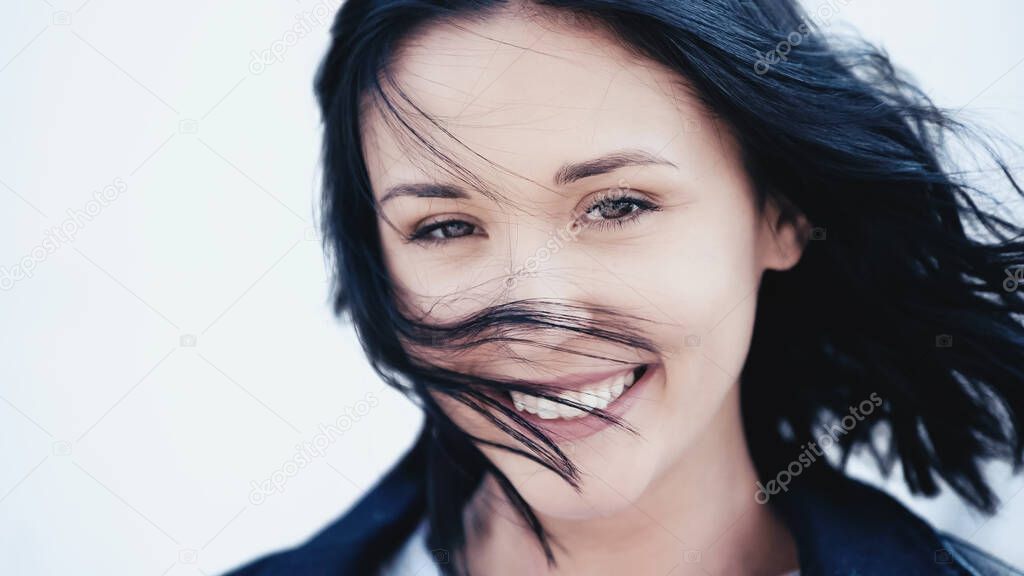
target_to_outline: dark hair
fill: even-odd
[[[792,0],[539,0],[527,4],[573,19],[602,26],[628,50],[673,69],[734,134],[762,206],[769,197],[788,207],[783,219],[802,213],[815,227],[799,264],[787,272],[766,272],[760,287],[752,345],[741,376],[741,404],[747,441],[760,477],[772,476],[826,423],[876,392],[884,401],[870,421],[839,439],[843,465],[855,446],[867,446],[886,475],[898,459],[911,492],[936,495],[940,478],[977,509],[992,514],[998,503],[981,470],[985,460],[1006,459],[1019,471],[1023,458],[1020,420],[1024,412],[1024,291],[1003,285],[1024,261],[1023,229],[980,201],[996,201],[967,181],[971,174],[954,170],[947,136],[978,144],[1016,194],[1024,194],[992,143],[938,108],[894,67],[885,53],[859,40],[827,38]],[[576,487],[577,469],[553,441],[486,392],[519,389],[585,409],[523,382],[493,380],[447,370],[413,357],[409,343],[458,352],[486,343],[525,341],[534,330],[562,330],[654,351],[635,326],[642,321],[609,309],[588,310],[593,321],[579,319],[576,305],[536,300],[499,303],[459,322],[440,326],[420,322],[402,309],[382,260],[376,207],[363,156],[360,118],[369,105],[376,105],[390,125],[406,131],[452,175],[474,183],[477,179],[403,117],[403,109],[444,128],[417,108],[389,72],[402,43],[431,24],[465,22],[523,2],[496,0],[347,0],[332,27],[333,41],[314,82],[324,124],[322,226],[333,270],[335,312],[349,314],[368,357],[380,376],[423,406],[432,435],[426,484],[430,547],[459,552],[465,542],[461,510],[485,473],[492,473],[554,562],[547,534],[525,501],[468,437],[442,411],[427,390],[443,393],[479,411],[518,442],[504,447],[552,469]],[[876,424],[889,433],[876,441]],[[597,409],[596,415],[626,425]],[[531,433],[522,434],[506,418]],[[442,568],[453,575],[455,562]]]

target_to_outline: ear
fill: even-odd
[[[762,224],[762,260],[764,268],[781,271],[788,270],[797,264],[802,256],[803,251],[810,236],[811,226],[807,218],[786,200],[770,197],[767,202]]]

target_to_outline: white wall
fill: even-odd
[[[0,574],[116,573],[186,575],[220,572],[263,552],[299,542],[342,512],[402,451],[419,425],[418,411],[372,376],[350,331],[331,318],[322,253],[313,232],[320,130],[311,88],[313,71],[326,45],[328,22],[338,0],[279,2],[137,2],[122,0],[10,0],[0,16],[0,127],[0,266],[9,270],[35,251],[37,262],[29,277],[0,291],[0,455]],[[890,49],[897,62],[912,70],[942,105],[970,108],[1012,137],[1024,142],[1024,43],[1014,28],[1024,19],[1024,6],[1015,0],[964,2],[849,0],[840,13]],[[1019,482],[1006,484],[1007,509],[988,523],[965,515],[950,501],[913,504],[940,525],[1024,566],[1024,551],[1010,540],[1024,524],[1024,497],[1012,499]],[[307,467],[286,478],[282,491],[254,502],[250,483],[268,478],[295,457],[299,445],[323,438],[320,427],[342,417],[353,424]],[[254,67],[251,53],[289,44],[277,62]],[[302,37],[285,36],[299,18],[313,31]],[[53,229],[76,227],[72,237],[54,241]]]

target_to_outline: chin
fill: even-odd
[[[628,459],[628,465],[613,465],[614,460],[601,463],[599,472],[582,473],[581,492],[576,491],[556,474],[546,470],[527,480],[517,487],[523,497],[539,515],[570,520],[584,520],[612,516],[635,506],[657,476],[659,467],[653,455],[642,455],[634,453],[633,457]],[[581,468],[586,469],[589,463],[576,459]]]

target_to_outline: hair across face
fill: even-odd
[[[549,517],[580,517],[617,510],[658,491],[687,461],[729,464],[724,454],[750,453],[761,477],[772,477],[830,422],[870,398],[878,410],[838,440],[841,454],[870,441],[877,422],[888,424],[888,442],[873,450],[884,468],[899,459],[911,492],[936,493],[940,477],[977,508],[991,512],[997,502],[979,470],[989,457],[1021,463],[1024,404],[1024,292],[1002,286],[1024,262],[1024,228],[977,200],[976,190],[942,159],[945,140],[972,134],[907,81],[877,49],[856,40],[834,42],[789,0],[546,0],[537,2],[350,0],[341,7],[316,85],[324,121],[324,231],[334,270],[336,310],[350,313],[366,352],[383,379],[422,402],[432,432],[428,504],[433,544],[458,551],[464,536],[460,511],[486,472],[497,480],[542,542],[544,531],[530,505]],[[648,366],[617,404],[588,409],[600,423],[586,430],[520,412],[512,392],[554,399],[595,374]],[[1024,194],[1003,162],[990,155],[1014,192]],[[576,400],[537,409],[588,408]]]
[[[800,257],[794,229],[775,230],[771,213],[762,213],[732,136],[687,89],[677,73],[627,53],[606,35],[507,13],[476,24],[432,27],[405,46],[393,65],[394,80],[408,100],[404,112],[422,137],[434,143],[474,178],[458,178],[422,144],[388,123],[380,106],[367,120],[364,144],[370,180],[380,208],[380,239],[388,270],[405,305],[421,318],[439,324],[459,321],[490,306],[527,299],[615,309],[642,319],[635,328],[658,347],[658,355],[569,332],[539,331],[523,341],[477,346],[453,359],[425,352],[427,359],[456,371],[528,381],[554,381],[578,392],[586,387],[569,383],[575,377],[650,365],[641,389],[627,391],[631,408],[622,416],[640,437],[618,427],[560,433],[562,417],[549,430],[555,441],[572,449],[572,459],[585,475],[581,494],[541,465],[494,447],[484,451],[534,508],[548,515],[575,517],[605,514],[633,503],[697,444],[709,454],[733,436],[729,451],[742,450],[737,385],[752,333],[758,285],[764,269],[787,269]],[[468,406],[438,398],[461,429],[496,443],[507,439],[504,433]]]

